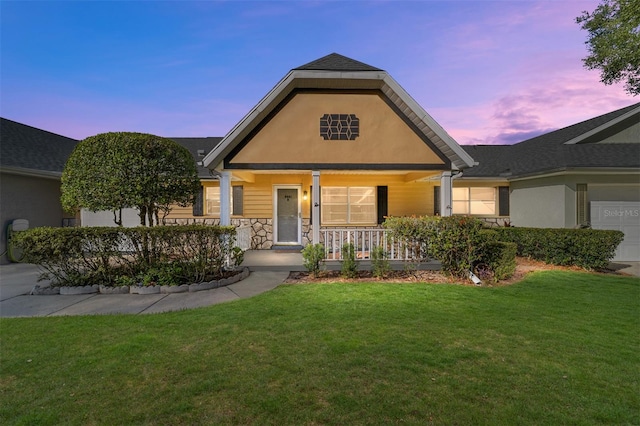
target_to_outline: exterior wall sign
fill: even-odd
[[[324,114],[320,119],[320,136],[322,136],[324,140],[355,140],[359,135],[359,120],[355,114]]]

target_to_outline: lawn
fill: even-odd
[[[532,273],[520,284],[494,288],[429,284],[319,284],[285,285],[256,297],[202,309],[154,315],[0,319],[1,354],[0,373],[0,424],[239,424],[272,425],[335,424],[640,424],[640,283],[639,279],[562,271]]]

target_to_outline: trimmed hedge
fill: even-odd
[[[573,265],[588,269],[602,269],[607,267],[610,260],[614,256],[616,248],[624,238],[624,234],[620,231],[609,230],[577,229],[527,228],[504,227],[506,228],[494,228],[498,235],[498,240],[506,242],[514,242],[517,246],[517,254],[524,257],[528,257],[548,263],[559,265]]]
[[[238,253],[233,249],[236,231],[234,227],[188,225],[126,228],[102,227],[54,228],[46,227],[34,228],[16,234],[16,243],[24,250],[24,261],[38,265],[46,271],[41,278],[50,279],[60,285],[87,285],[94,284],[117,285],[129,285],[140,282],[149,285],[161,281],[165,284],[197,283],[223,274],[229,259],[233,262]]]
[[[482,251],[484,239],[481,234],[483,224],[479,219],[463,216],[451,216],[449,217],[390,217],[386,219],[383,226],[391,230],[394,238],[402,241],[408,246],[418,246],[421,258],[435,258],[441,262],[443,271],[448,274],[460,278],[467,278],[470,270],[477,260],[478,252]]]
[[[495,282],[510,278],[515,273],[516,263],[517,245],[514,243],[498,241],[487,241],[478,255],[477,265],[483,264],[488,267],[488,276],[479,276],[483,281],[490,280]]]

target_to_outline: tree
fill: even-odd
[[[609,85],[615,82],[625,81],[625,91],[634,96],[640,94],[640,2],[636,0],[603,0],[592,13],[583,11],[581,16],[576,18],[576,22],[589,33],[588,39],[585,43],[588,47],[589,55],[583,59],[584,66],[588,69],[600,69],[602,83]]]
[[[94,212],[102,210],[113,211],[115,224],[122,225],[121,212],[123,208],[135,208],[139,210],[140,224],[152,226],[160,223],[159,212],[168,213],[172,204],[183,206],[193,203],[200,186],[194,159],[188,150],[172,140],[148,134],[124,132],[98,134],[80,141],[72,153],[65,166],[61,181],[61,201],[64,208],[69,211],[84,208]]]

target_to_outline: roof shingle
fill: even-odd
[[[293,69],[296,70],[309,70],[332,71],[384,71],[374,67],[336,53],[332,53],[323,57]]]
[[[45,172],[62,173],[67,160],[78,142],[77,140],[25,125],[11,120],[0,118],[0,166],[5,167],[12,167]]]
[[[566,143],[586,133],[615,120],[640,106],[640,102],[609,113],[511,145],[494,145],[462,146],[480,164],[464,171],[464,177],[497,177],[502,176],[511,177],[526,176],[540,173],[584,167],[625,168],[640,167],[640,143],[608,143],[603,145],[591,143],[570,144]],[[627,121],[627,124],[640,121],[640,111]],[[591,137],[589,142],[598,141]]]

